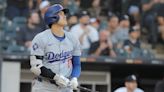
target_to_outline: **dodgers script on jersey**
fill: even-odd
[[[44,62],[42,62],[45,67],[52,70],[55,73],[60,74],[68,78],[69,77],[70,77],[72,70],[72,56],[80,56],[81,54],[80,44],[79,41],[72,36],[71,33],[67,32],[63,32],[65,33],[65,39],[61,41],[60,41],[54,37],[53,32],[52,34],[51,29],[48,29],[36,35],[32,42],[31,55],[33,55],[44,56],[43,61]]]

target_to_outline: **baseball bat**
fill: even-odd
[[[98,92],[100,91],[95,91],[91,89],[84,87],[80,86],[76,87],[80,90],[88,92]]]
[[[100,91],[95,91],[91,89],[84,87],[80,86],[76,87],[80,90],[88,92],[98,92]],[[52,80],[53,79],[42,77],[40,77],[48,80]],[[69,84],[68,87],[70,86]]]

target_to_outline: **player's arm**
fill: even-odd
[[[77,89],[78,84],[78,80],[76,79],[80,76],[81,70],[81,65],[80,58],[81,54],[81,50],[80,46],[81,48],[80,43],[78,40],[75,40],[74,48],[73,52],[73,56],[72,61],[73,69],[71,75],[71,79],[70,84],[71,84],[73,89]]]
[[[52,71],[52,70],[45,67],[42,62],[43,62],[44,54],[44,42],[42,42],[41,37],[36,36],[33,40],[32,43],[31,54],[30,58],[31,72],[33,72],[35,75],[44,77],[46,78],[56,80],[54,81],[58,82],[59,85],[67,86],[67,85],[69,82],[69,80],[63,76],[57,74],[53,72]]]
[[[41,39],[40,35],[38,35],[33,39],[32,44],[31,53],[30,60],[31,70],[34,74],[38,76],[42,76],[48,78],[53,79],[53,77],[57,74],[54,73],[49,69],[43,66],[42,62],[44,57],[44,44]]]
[[[71,76],[72,78],[76,77],[77,79],[80,75],[81,71],[81,67],[80,56],[73,56],[72,61],[73,68]]]
[[[45,77],[51,79],[55,78],[53,77],[57,75],[54,73],[49,69],[44,66],[43,66],[42,62],[43,58],[43,56],[35,55],[31,55],[30,57],[31,69],[30,69],[35,75]]]
[[[74,77],[78,78],[80,76],[81,70],[81,64],[80,60],[81,52],[81,48],[80,43],[78,39],[73,39],[75,40],[74,43],[73,55],[72,62],[73,68],[71,76],[73,78]]]

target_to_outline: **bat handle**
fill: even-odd
[[[88,88],[80,86],[77,87],[77,88],[84,91],[91,92],[97,92],[99,91],[94,91]]]

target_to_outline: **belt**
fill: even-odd
[[[55,85],[55,86],[59,86],[56,82],[55,80],[51,80],[40,77],[36,77],[35,79],[36,79],[40,82],[41,82],[45,81]]]

